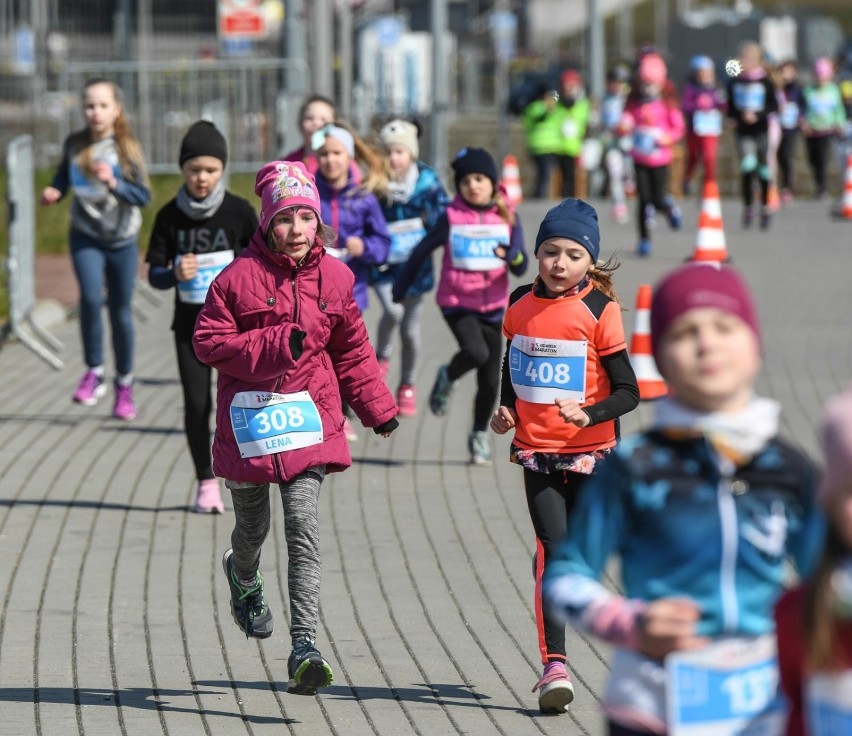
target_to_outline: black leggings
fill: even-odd
[[[561,154],[556,157],[561,174],[562,181],[561,192],[563,198],[575,196],[576,184],[576,157],[568,155]]]
[[[524,468],[524,481],[529,512],[536,536],[536,556],[534,560],[535,592],[535,609],[539,646],[543,664],[552,661],[566,662],[565,626],[562,622],[555,620],[542,602],[541,586],[544,569],[553,549],[567,535],[568,521],[574,508],[582,485],[589,476],[572,472],[540,473]]]
[[[175,342],[178,366],[183,391],[184,405],[184,424],[186,436],[198,481],[214,478],[211,456],[210,419],[212,411],[211,384],[212,370],[197,359],[192,346],[191,335],[182,336],[175,332]]]
[[[482,319],[480,315],[473,313],[463,313],[444,316],[461,349],[452,358],[448,367],[448,377],[454,382],[471,370],[477,370],[477,390],[474,402],[474,419],[473,430],[478,431],[485,431],[488,426],[498,398],[502,358],[501,322],[489,322]]]
[[[809,163],[813,173],[816,195],[820,196],[826,193],[826,181],[827,167],[832,140],[832,136],[810,136],[806,138],[806,143]]]
[[[672,203],[668,195],[668,178],[669,170],[668,166],[653,167],[635,164],[635,173],[638,198],[637,205],[638,210],[637,219],[640,238],[647,239],[649,235],[648,225],[645,215],[645,207],[650,204],[658,211],[669,211]]]
[[[777,153],[777,159],[780,176],[780,188],[790,190],[792,189],[794,166],[795,145],[798,138],[798,129],[783,129],[781,139]]]

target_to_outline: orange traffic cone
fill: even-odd
[[[847,159],[845,175],[843,196],[840,209],[838,214],[840,218],[847,219],[852,219],[852,154],[850,154]]]
[[[518,160],[514,155],[509,154],[504,157],[500,184],[505,191],[508,202],[514,207],[521,203],[523,199]]]
[[[644,284],[639,287],[636,302],[636,311],[630,347],[630,360],[635,372],[639,388],[640,400],[650,400],[659,398],[668,394],[668,389],[664,380],[657,368],[651,349],[650,314],[652,295],[652,289],[650,285]]]
[[[703,197],[699,219],[696,245],[692,256],[690,260],[694,262],[725,262],[729,260],[722,220],[721,205],[718,184],[714,181],[707,181],[704,186]]]

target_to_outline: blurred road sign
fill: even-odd
[[[517,18],[511,11],[497,11],[490,14],[489,25],[491,31],[495,54],[500,61],[508,62],[515,57],[516,51]]]

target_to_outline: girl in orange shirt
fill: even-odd
[[[515,289],[503,322],[503,335],[509,340],[503,366],[501,404],[491,420],[491,429],[500,435],[515,429],[510,459],[523,467],[528,506],[536,536],[535,576],[535,612],[544,673],[532,691],[537,691],[542,712],[564,712],[573,698],[573,687],[566,667],[565,628],[542,607],[541,578],[551,550],[566,534],[569,517],[582,484],[600,460],[615,446],[618,436],[617,418],[639,405],[638,384],[627,354],[620,308],[613,291],[611,272],[618,266],[608,261],[599,265],[600,235],[596,210],[583,200],[568,198],[550,210],[542,222],[536,239],[535,250],[540,272],[534,283]]]

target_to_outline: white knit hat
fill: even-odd
[[[398,118],[387,123],[381,130],[379,135],[384,146],[387,147],[393,144],[398,144],[404,146],[410,150],[413,158],[417,159],[419,155],[418,132],[416,126],[410,122]]]

